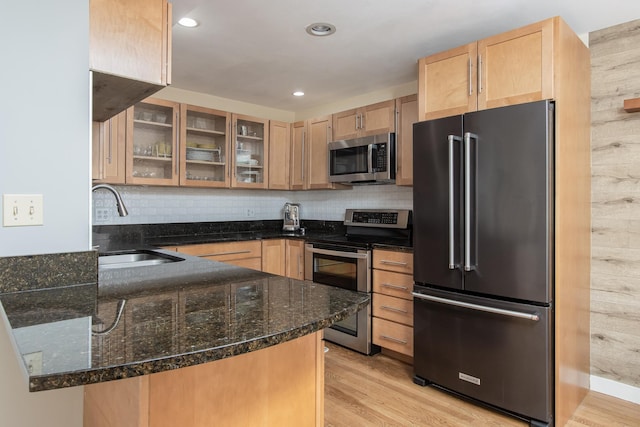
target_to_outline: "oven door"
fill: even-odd
[[[369,250],[322,244],[305,244],[305,279],[324,284],[361,292],[371,292],[371,254]],[[350,317],[334,324],[329,328],[324,330],[324,338],[328,340],[365,354],[371,354],[371,308],[369,304],[367,307]]]

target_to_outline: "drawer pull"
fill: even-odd
[[[395,312],[406,314],[408,314],[408,311],[406,310],[401,309],[393,307],[382,305],[381,308],[382,309],[390,311]]]
[[[399,290],[408,291],[408,287],[404,286],[400,286],[387,283],[384,283],[380,286],[384,287]]]
[[[381,260],[380,263],[383,264],[399,266],[403,266],[406,267],[407,265],[407,263],[406,262],[402,262],[389,260]]]
[[[239,251],[235,251],[223,252],[209,254],[199,255],[200,257],[215,256],[233,255],[240,254],[244,254],[251,253],[251,250],[243,250]]]
[[[381,338],[386,340],[401,344],[405,345],[408,343],[407,341],[384,335],[381,335]]]

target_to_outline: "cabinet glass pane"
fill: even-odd
[[[258,123],[246,120],[237,120],[236,139],[236,178],[237,182],[248,183],[264,183],[264,164],[266,154],[264,148],[264,143],[265,127],[262,123]]]
[[[133,169],[132,173],[134,177],[160,179],[171,179],[173,175],[173,170],[172,166],[174,123],[173,109],[169,107],[143,103],[139,103],[134,108],[133,143]]]
[[[227,124],[226,117],[194,111],[187,110],[186,127],[186,180],[225,182],[225,168],[227,156],[226,149],[226,136]]]

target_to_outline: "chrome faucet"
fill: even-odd
[[[116,205],[118,212],[119,216],[123,217],[128,215],[128,212],[119,193],[115,188],[110,185],[106,184],[98,184],[92,187],[92,192],[102,188],[111,191],[114,195],[116,199]]]

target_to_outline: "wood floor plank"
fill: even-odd
[[[325,341],[329,350],[325,355],[325,427],[408,426],[458,427],[477,426],[504,426],[525,427],[527,423],[495,411],[475,405],[432,387],[420,387],[412,382],[412,366],[382,354],[365,356]],[[640,427],[640,406],[595,392],[590,392],[566,427]]]

